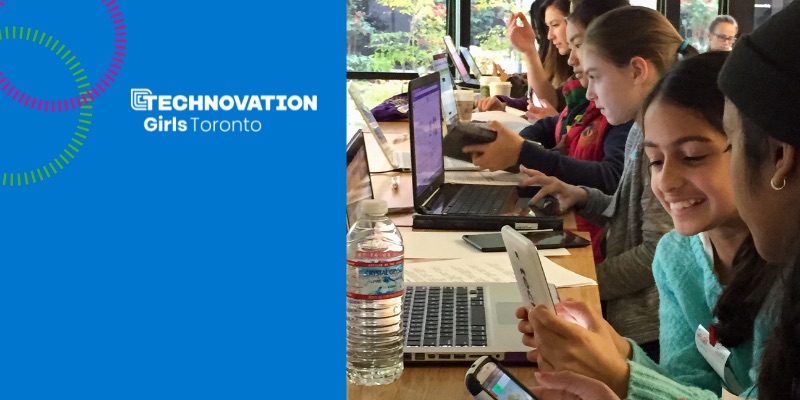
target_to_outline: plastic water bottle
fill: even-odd
[[[390,383],[399,377],[403,370],[403,343],[402,310],[404,249],[401,236],[396,226],[386,215],[388,209],[385,200],[363,200],[362,204],[363,216],[351,227],[347,237],[347,376],[352,383],[363,385],[381,385]]]

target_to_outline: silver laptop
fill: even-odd
[[[382,151],[387,160],[394,169],[405,170],[407,171],[411,169],[411,165],[410,151],[405,151],[393,150],[392,147],[372,113],[370,108],[366,106],[360,93],[360,90],[355,83],[351,82],[348,85],[348,92],[362,118],[367,126],[372,132]]]
[[[371,111],[365,104],[361,96],[360,91],[355,83],[351,82],[348,85],[348,92],[355,106],[365,123],[372,132],[382,151],[385,157],[393,169],[408,171],[412,169],[411,155],[411,151],[394,150]],[[481,169],[470,162],[466,162],[458,159],[447,157],[444,161],[445,170],[450,171],[466,171],[479,170]],[[452,82],[450,82],[450,92],[442,95],[442,102],[449,101],[448,107],[442,107],[443,110],[449,110],[453,113],[457,112],[454,94],[452,90]],[[450,79],[449,71],[446,70],[448,79]],[[457,122],[457,114],[455,116]]]
[[[518,320],[514,317],[515,310],[523,304],[516,283],[470,283],[414,282],[405,286],[403,319],[405,334],[404,362],[471,362],[484,355],[491,355],[499,360],[510,362],[525,361],[528,348],[521,343],[521,333],[517,330]]]
[[[447,136],[460,124],[473,124],[488,127],[487,122],[460,122],[459,120],[452,77],[448,69],[439,70],[440,80],[440,90],[442,114],[444,122],[443,152],[446,171],[453,171],[457,170],[468,171],[479,171],[481,168],[473,164],[471,155],[460,150],[464,146],[457,140],[453,140]]]
[[[459,49],[462,56],[465,61],[471,73],[479,79],[483,76],[482,72],[480,71],[479,67],[474,59],[471,54],[468,48],[460,45]]]
[[[478,78],[471,74],[459,50],[455,45],[452,39],[448,34],[443,39],[446,48],[451,60],[461,79],[461,81],[457,83],[460,86],[477,89],[481,86]]]
[[[348,135],[346,154],[347,165],[346,166],[346,203],[347,229],[348,231],[354,222],[360,218],[362,211],[361,206],[364,199],[374,199],[365,142],[362,130],[358,129],[352,136]]]

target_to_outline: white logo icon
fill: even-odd
[[[133,110],[138,111],[148,111],[148,103],[144,96],[149,96],[153,94],[149,89],[141,88],[131,88],[131,106]]]

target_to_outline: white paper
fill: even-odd
[[[404,264],[404,281],[409,282],[476,282],[480,283],[501,282],[517,282],[509,259],[506,253],[496,253],[463,259],[410,263]],[[547,281],[559,288],[566,287],[574,287],[596,285],[595,281],[568,270],[540,255]]]
[[[478,184],[487,185],[510,186],[518,185],[523,179],[528,177],[523,174],[514,174],[504,171],[486,171],[445,171],[445,180],[447,183],[460,184]]]
[[[517,109],[518,108],[510,107],[506,107],[504,112],[508,114],[509,114],[520,117],[524,117],[526,115],[526,111]]]
[[[469,162],[446,156],[444,156],[444,167],[446,171],[477,171],[481,170],[481,168]]]
[[[443,231],[432,232],[414,231],[410,228],[400,227],[400,231],[403,238],[405,250],[404,257],[410,259],[450,259],[472,257],[479,256],[488,254],[482,252],[463,240],[462,236],[468,234],[488,233],[486,232],[465,232]],[[571,253],[566,249],[561,248],[557,249],[544,249],[538,251],[542,256],[567,256]],[[504,256],[506,252],[501,252]]]
[[[472,115],[472,121],[478,121],[487,122],[493,120],[498,121],[513,131],[518,133],[527,126],[531,125],[527,120],[511,112],[499,111],[486,111],[484,112],[474,112]]]

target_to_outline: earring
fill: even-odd
[[[772,188],[772,189],[777,191],[781,190],[785,187],[786,183],[786,179],[784,178],[781,186],[779,187],[778,187],[774,184],[773,179],[770,180],[770,184]]]

